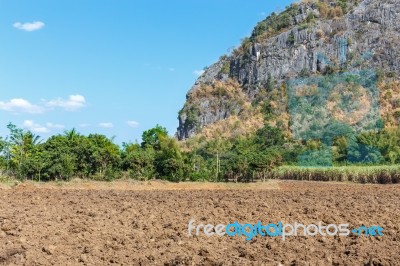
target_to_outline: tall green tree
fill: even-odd
[[[167,136],[159,136],[159,149],[156,153],[155,158],[155,166],[160,178],[165,178],[171,181],[178,182],[184,180],[184,162],[182,154],[176,140]]]
[[[142,137],[142,147],[149,146],[153,147],[155,150],[159,150],[160,148],[160,138],[168,136],[168,131],[163,127],[159,125],[154,126],[156,127],[150,129],[143,132]]]
[[[114,144],[112,140],[103,135],[97,134],[89,134],[88,138],[91,148],[91,152],[90,159],[92,163],[92,167],[93,171],[97,172],[101,175],[104,175],[106,172],[110,174],[118,169],[121,163],[120,153],[118,145]]]
[[[155,157],[155,150],[151,146],[147,146],[143,148],[138,144],[125,144],[122,154],[122,163],[124,171],[129,171],[131,177],[138,179],[142,179],[147,180],[156,176],[154,163]]]
[[[32,157],[35,156],[36,147],[40,142],[40,137],[36,135],[29,131],[26,131],[18,127],[11,123],[10,122],[7,126],[10,132],[6,153],[7,159],[7,164],[9,169],[12,169],[14,173],[18,178],[23,179],[27,178],[27,176],[31,171],[30,166],[32,161]]]

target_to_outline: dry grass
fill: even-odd
[[[0,186],[0,189],[9,189],[13,187],[17,189],[30,189],[34,188],[39,189],[55,189],[90,190],[106,190],[139,191],[165,190],[166,191],[171,190],[175,191],[176,190],[234,190],[264,190],[279,189],[279,180],[271,180],[261,183],[222,183],[200,182],[188,182],[174,183],[166,181],[156,180],[147,181],[121,180],[110,182],[106,182],[78,179],[74,179],[68,182],[51,182],[41,183],[28,181],[11,185],[7,184]]]
[[[285,166],[275,169],[270,175],[271,178],[279,179],[298,180],[321,181],[351,182],[381,184],[396,183],[400,183],[400,165],[392,165],[390,166],[349,166],[325,168],[310,168],[295,166]]]
[[[216,139],[217,137],[230,138],[238,136],[248,135],[255,132],[255,131],[263,126],[263,117],[261,113],[259,113],[247,118],[240,118],[237,116],[231,116],[226,119],[218,121],[203,128],[199,134],[200,138],[202,135],[208,139]]]
[[[398,127],[400,120],[398,117],[395,117],[395,112],[400,110],[400,105],[399,107],[400,99],[400,82],[396,81],[389,82],[383,82],[378,85],[380,92],[380,109],[382,118],[384,118],[385,122],[385,126],[390,127]]]

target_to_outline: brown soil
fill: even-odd
[[[400,265],[400,185],[365,185],[283,181],[275,181],[264,184],[238,185],[212,184],[200,184],[201,189],[195,189],[199,184],[172,184],[160,182],[142,183],[119,182],[113,183],[98,183],[76,182],[69,184],[54,184],[38,185],[30,183],[20,184],[12,188],[0,188],[0,264],[9,265],[281,265]],[[381,225],[384,229],[384,237],[293,237],[286,239],[259,236],[248,242],[242,237],[208,237],[204,235],[188,238],[188,221],[193,218],[197,223],[226,224],[237,221],[241,223],[262,221],[264,223],[280,221],[290,223],[298,222],[306,224],[322,222],[326,224],[348,223],[353,226],[368,225]]]

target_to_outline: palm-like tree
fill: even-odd
[[[64,133],[64,135],[69,139],[67,140],[72,141],[76,139],[79,135],[79,134],[76,130],[75,128],[74,128],[70,130],[65,130]]]
[[[23,146],[24,145],[26,147],[33,147],[41,143],[42,141],[39,135],[35,135],[35,134],[29,131],[22,133]]]

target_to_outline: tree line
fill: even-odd
[[[51,137],[44,141],[30,131],[22,129],[10,123],[7,127],[10,133],[0,139],[0,167],[2,175],[22,180],[50,181],[55,180],[69,180],[74,177],[98,180],[112,180],[123,177],[144,180],[156,178],[175,182],[184,181],[247,181],[265,179],[273,168],[282,165],[295,165],[300,162],[312,166],[331,164],[336,165],[361,164],[365,165],[400,164],[400,128],[383,129],[378,132],[370,132],[359,134],[347,133],[334,139],[328,148],[323,140],[296,141],[287,137],[281,129],[266,124],[250,136],[240,136],[230,139],[216,139],[196,138],[180,143],[170,136],[165,128],[159,125],[143,132],[141,143],[124,143],[120,146],[114,143],[113,139],[100,134],[83,135],[73,129]]]

